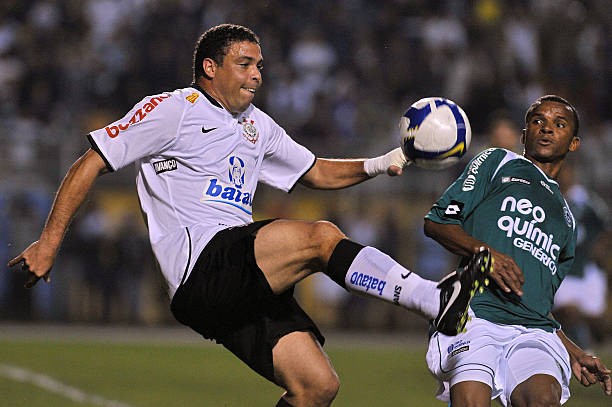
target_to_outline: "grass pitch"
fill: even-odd
[[[226,406],[274,406],[281,393],[280,389],[253,373],[225,349],[205,342],[191,343],[152,343],[148,341],[123,343],[115,341],[109,343],[102,340],[53,340],[0,338],[0,406],[14,407],[95,406],[113,407]],[[328,340],[326,348],[340,376],[342,385],[334,406],[345,407],[397,406],[446,407],[445,403],[435,400],[436,383],[427,371],[424,359],[426,342],[414,348],[414,339],[403,344],[389,343],[334,341],[333,337]],[[598,386],[585,389],[573,382],[572,390],[573,396],[565,406],[573,407],[610,405],[610,398],[605,397]],[[612,365],[612,354],[601,355],[608,365]],[[25,377],[11,374],[26,371]]]

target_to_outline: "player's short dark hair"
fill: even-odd
[[[573,136],[578,138],[579,124],[579,116],[577,110],[567,100],[562,97],[555,95],[546,95],[542,96],[532,103],[528,109],[525,115],[525,123],[528,123],[536,108],[544,102],[548,101],[557,102],[563,104],[569,108],[573,115],[574,123],[574,129]]]
[[[253,31],[246,27],[234,24],[222,24],[210,28],[201,35],[196,43],[193,56],[193,81],[196,82],[199,77],[204,75],[202,63],[205,58],[212,58],[218,65],[222,65],[223,61],[228,49],[233,43],[245,41],[260,44],[259,38]]]

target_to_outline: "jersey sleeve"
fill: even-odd
[[[171,94],[167,93],[145,98],[135,105],[125,116],[103,128],[91,132],[88,137],[93,149],[100,153],[110,170],[115,171],[145,157],[161,153],[175,142],[183,112],[183,107],[180,100]]]
[[[563,248],[560,253],[559,256],[557,268],[557,272],[562,279],[566,277],[570,272],[576,259],[576,247],[578,230],[574,227],[573,234],[568,235],[568,239],[563,246]],[[555,286],[555,292],[559,286],[562,280],[559,280],[559,285]]]
[[[487,195],[491,187],[491,181],[506,154],[506,150],[493,148],[484,150],[471,160],[462,173],[447,189],[443,194],[435,203],[425,218],[437,223],[461,225],[464,221]]]
[[[315,161],[315,155],[308,149],[295,141],[279,126],[275,122],[271,127],[271,134],[270,143],[261,166],[260,181],[266,184],[284,191],[290,191],[301,177],[311,168]]]

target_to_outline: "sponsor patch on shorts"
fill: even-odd
[[[457,355],[458,354],[469,350],[469,346],[465,346],[458,348],[453,351],[449,354],[449,357],[452,357]]]
[[[452,344],[447,348],[448,357],[452,357],[458,354],[469,350],[470,346],[470,341],[459,340]]]

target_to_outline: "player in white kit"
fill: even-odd
[[[324,339],[318,328],[293,298],[293,285],[314,272],[324,272],[345,289],[391,302],[431,318],[439,331],[453,335],[464,328],[468,304],[478,285],[483,283],[491,267],[489,251],[476,252],[466,267],[450,274],[442,284],[422,279],[373,247],[366,247],[348,239],[334,224],[324,221],[267,220],[252,222],[253,200],[258,181],[288,192],[298,183],[317,189],[342,189],[381,174],[399,175],[408,162],[399,148],[377,158],[337,160],[316,158],[309,150],[293,141],[279,125],[250,102],[262,83],[261,69],[263,61],[258,36],[243,26],[224,24],[210,29],[199,38],[194,54],[194,83],[189,87],[145,98],[121,119],[88,135],[92,147],[72,165],[60,188],[40,238],[9,263],[10,267],[19,263],[30,274],[26,287],[31,287],[41,278],[47,279],[67,226],[98,176],[135,164],[138,193],[155,258],[168,285],[172,311],[177,320],[227,348],[257,372],[286,390],[277,405],[327,406],[334,400],[340,382],[322,347]]]

